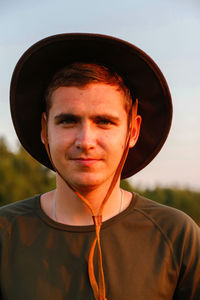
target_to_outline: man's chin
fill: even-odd
[[[80,192],[81,193],[86,193],[91,192],[104,186],[104,187],[108,188],[112,180],[113,176],[113,174],[109,176],[101,176],[102,174],[93,173],[87,174],[89,173],[84,173],[80,174],[71,174],[70,178],[68,174],[59,174],[63,176],[61,178],[73,189]]]
[[[98,182],[94,182],[88,181],[90,182],[84,181],[85,182],[81,181],[77,182],[78,181],[74,182],[73,181],[73,186],[75,189],[76,190],[80,192],[84,192],[84,193],[93,191],[98,188],[101,184]]]
[[[94,176],[91,177],[93,178],[85,178],[87,177],[83,175],[84,177],[77,179],[71,179],[68,181],[69,185],[71,185],[75,190],[80,192],[81,193],[88,193],[93,191],[104,185],[107,180],[100,178],[94,178]],[[110,180],[109,181],[110,183]]]

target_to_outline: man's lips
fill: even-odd
[[[71,160],[76,162],[78,164],[85,166],[90,166],[102,160],[103,159],[97,158],[88,158],[78,157],[76,158],[71,158]]]

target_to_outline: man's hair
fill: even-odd
[[[129,88],[124,84],[122,77],[108,68],[104,66],[92,63],[75,62],[67,66],[55,73],[46,90],[45,95],[45,100],[46,112],[48,116],[48,114],[52,104],[51,99],[52,94],[57,88],[62,87],[76,86],[77,87],[83,87],[91,83],[104,83],[112,86],[116,86],[118,90],[123,91],[125,98],[124,105],[125,103],[125,108],[128,114],[130,113],[132,105],[132,99]]]

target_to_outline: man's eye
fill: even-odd
[[[112,123],[109,119],[98,119],[97,122],[97,124],[102,125],[106,125],[104,126],[109,125],[113,124]]]
[[[74,124],[78,121],[74,118],[70,118],[72,117],[68,118],[64,118],[59,120],[59,124],[68,125]]]
[[[62,121],[62,123],[69,124],[74,123],[77,121],[75,119],[69,118],[71,119],[66,119]]]

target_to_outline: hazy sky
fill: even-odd
[[[50,35],[66,32],[92,32],[112,35],[131,42],[143,50],[153,58],[164,74],[169,85],[174,105],[174,114],[172,128],[168,140],[159,154],[150,165],[131,178],[131,182],[144,186],[176,184],[200,190],[200,4],[199,0],[121,0],[106,0],[97,1],[86,0],[82,1],[52,0],[35,1],[23,0],[0,0],[0,136],[4,135],[13,149],[17,139],[11,122],[9,106],[9,87],[13,69],[19,58],[28,47],[39,40]]]

